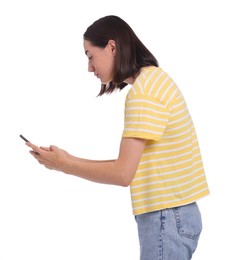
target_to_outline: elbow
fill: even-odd
[[[134,174],[128,173],[123,173],[121,177],[121,179],[120,186],[125,187],[129,187],[133,179]]]
[[[125,187],[129,187],[130,183],[131,182],[127,182],[123,181],[120,183],[120,186]]]
[[[125,187],[129,187],[132,182],[137,170],[135,167],[130,167],[130,165],[120,163],[118,159],[116,162],[115,160],[115,168],[117,184],[120,186]]]

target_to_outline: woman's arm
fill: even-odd
[[[120,146],[119,156],[116,160],[104,161],[94,161],[82,159],[70,155],[65,151],[55,146],[50,146],[49,151],[38,147],[30,143],[25,143],[32,148],[31,154],[42,164],[47,168],[56,170],[95,182],[109,184],[124,186],[128,186],[131,182],[135,174],[141,157],[145,146],[145,140],[136,138],[122,138]]]
[[[59,148],[60,152],[61,150],[65,155],[66,156],[74,160],[81,162],[93,163],[104,162],[112,162],[116,160],[112,159],[114,160],[94,160],[82,158],[80,158],[68,153],[68,152],[64,150]],[[45,147],[41,146],[40,148],[43,150],[48,151],[50,151],[50,148],[49,147]],[[29,146],[28,143],[27,145]]]
[[[73,159],[79,162],[91,163],[95,163],[108,162],[114,162],[115,160],[116,159],[110,160],[94,160],[81,158],[71,155],[70,155]]]

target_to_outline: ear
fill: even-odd
[[[116,44],[114,40],[109,40],[108,43],[108,47],[110,52],[115,56],[116,52]]]

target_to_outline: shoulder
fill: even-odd
[[[164,104],[168,105],[172,100],[179,92],[179,90],[176,84],[173,79],[169,76],[169,74],[159,67],[149,66],[150,67],[145,67],[141,69],[140,73],[134,82],[132,87],[131,88],[128,93],[128,97],[131,98],[135,96],[141,95],[144,96],[151,98],[157,99]]]
[[[150,67],[144,67],[140,70],[140,74],[138,76],[135,80],[131,89],[130,93],[130,95],[132,91],[135,94],[143,94],[152,95],[153,93],[156,89],[155,87],[161,83],[163,79],[170,78],[169,76],[162,68],[153,66],[148,66]]]

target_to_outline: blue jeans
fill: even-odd
[[[192,258],[192,255],[196,249],[202,228],[202,222],[199,208],[195,202],[188,205],[152,212],[135,216],[138,228],[138,232],[140,245],[140,260],[188,260]]]

